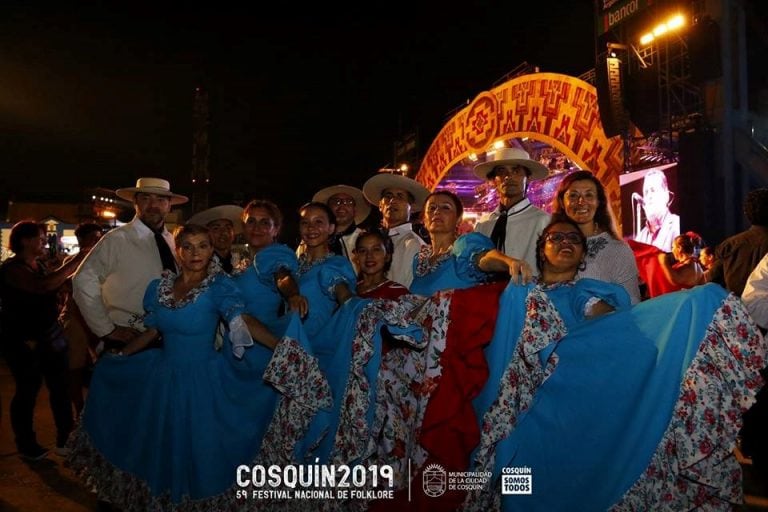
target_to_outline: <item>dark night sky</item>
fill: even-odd
[[[461,9],[442,2],[429,8],[388,3],[377,6],[367,3],[344,14],[305,10],[297,4],[274,5],[277,14],[233,10],[216,4],[208,10],[187,8],[164,12],[149,6],[97,7],[38,11],[22,4],[5,4],[0,26],[0,190],[17,199],[66,196],[78,198],[85,186],[130,187],[137,176],[158,176],[169,178],[175,191],[190,193],[193,90],[199,83],[211,90],[213,204],[240,192],[242,198],[271,197],[289,214],[322,186],[343,182],[359,186],[380,167],[392,163],[392,144],[400,133],[419,129],[422,154],[442,126],[447,113],[485,89],[524,60],[545,70],[579,75],[593,66],[594,28],[592,1],[570,1],[460,3]]]

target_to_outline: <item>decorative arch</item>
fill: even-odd
[[[604,186],[616,218],[620,219],[620,190],[618,177],[623,167],[622,141],[620,137],[609,138],[605,135],[598,110],[597,93],[595,87],[575,77],[553,73],[537,73],[517,77],[489,91],[483,92],[445,124],[427,151],[415,179],[433,191],[452,167],[473,153],[483,154],[495,140],[517,137],[528,137],[545,142],[564,154],[579,167],[593,171]]]

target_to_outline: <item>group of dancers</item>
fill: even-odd
[[[385,277],[394,252],[390,237],[375,229],[356,237],[354,263],[330,251],[336,219],[326,203],[310,202],[299,210],[303,255],[276,241],[280,223],[269,201],[253,202],[243,212],[244,223],[261,223],[267,234],[261,244],[251,244],[252,259],[229,275],[213,262],[214,245],[207,227],[187,223],[174,234],[179,273],[168,271],[149,285],[144,296],[146,331],[118,351],[104,352],[94,372],[82,420],[68,442],[70,464],[103,499],[122,510],[330,509],[351,510],[400,507],[406,510],[568,510],[682,510],[700,507],[725,510],[741,500],[741,472],[733,454],[741,417],[761,386],[766,344],[739,299],[712,283],[635,304],[622,285],[580,276],[589,266],[587,239],[576,222],[564,215],[555,215],[535,241],[536,269],[495,249],[490,239],[480,233],[456,234],[463,215],[459,198],[442,189],[428,195],[423,213],[431,241],[413,259],[414,280],[407,288]],[[242,499],[235,477],[239,466],[295,464],[392,466],[394,498],[383,500],[339,500],[328,503]],[[425,494],[423,472],[436,464],[447,472],[474,472],[490,475],[481,489],[447,489],[439,498]],[[529,468],[533,485],[530,495],[501,494],[504,468]],[[161,336],[160,348],[145,348]]]

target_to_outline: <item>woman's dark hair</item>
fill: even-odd
[[[689,255],[698,256],[702,242],[701,236],[694,232],[689,231],[676,237],[675,240],[679,242],[680,247],[684,253]]]
[[[188,223],[178,227],[174,232],[174,240],[177,247],[180,247],[182,241],[185,236],[190,236],[199,234],[203,234],[207,235],[209,239],[212,243],[209,230],[206,226],[203,226],[198,224]]]
[[[102,228],[99,224],[92,222],[85,222],[78,225],[75,230],[74,233],[78,241],[82,241],[94,233],[101,232]]]
[[[312,201],[301,206],[298,211],[300,214],[309,208],[317,208],[323,210],[327,215],[330,224],[336,225],[336,219],[335,215],[331,209],[327,204],[320,202]]]
[[[244,207],[242,220],[245,221],[251,209],[260,208],[265,209],[272,220],[275,226],[276,231],[279,233],[283,223],[283,215],[279,207],[272,201],[264,199],[253,199]]]
[[[23,240],[38,237],[45,232],[45,228],[40,224],[31,220],[25,220],[17,223],[12,227],[9,239],[9,247],[12,252],[19,254],[23,249]]]
[[[450,198],[457,210],[458,219],[461,220],[463,213],[463,205],[458,195],[453,192],[446,189],[440,189],[434,191],[427,196],[424,202],[425,206],[426,203],[431,197],[439,195],[446,196]]]
[[[556,224],[567,224],[573,227],[575,232],[579,234],[583,250],[585,255],[587,250],[587,239],[580,229],[577,223],[572,220],[564,214],[555,214],[552,218],[549,224],[543,229],[536,242],[536,265],[540,274],[542,274],[545,260],[544,249],[547,234],[551,231]],[[583,259],[578,268],[578,270],[584,270],[586,264]]]
[[[617,233],[614,222],[603,185],[591,171],[587,170],[580,170],[567,175],[561,182],[558,188],[555,198],[553,199],[552,208],[553,215],[560,214],[567,216],[564,204],[564,197],[567,190],[574,182],[586,180],[590,181],[595,185],[598,196],[598,204],[595,214],[594,219],[601,228],[606,230],[612,237],[618,240],[620,239]]]
[[[391,267],[392,261],[391,257],[394,252],[394,245],[390,237],[384,231],[374,228],[360,233],[355,242],[355,251],[357,250],[361,241],[367,238],[378,238],[381,242],[385,249],[386,254],[390,256],[390,259],[385,264],[383,268],[384,273],[388,272]]]

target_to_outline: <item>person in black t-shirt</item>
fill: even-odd
[[[22,457],[32,460],[40,460],[49,451],[38,444],[33,427],[33,416],[36,399],[44,377],[49,391],[51,407],[57,431],[56,452],[65,456],[65,444],[73,425],[73,419],[67,379],[68,371],[67,343],[58,320],[58,290],[75,270],[87,252],[83,251],[50,273],[39,259],[45,254],[46,228],[32,221],[22,221],[13,226],[10,237],[10,249],[16,254],[0,266],[0,297],[3,307],[0,317],[3,333],[2,350],[17,386],[10,407],[10,417],[17,447]]]

